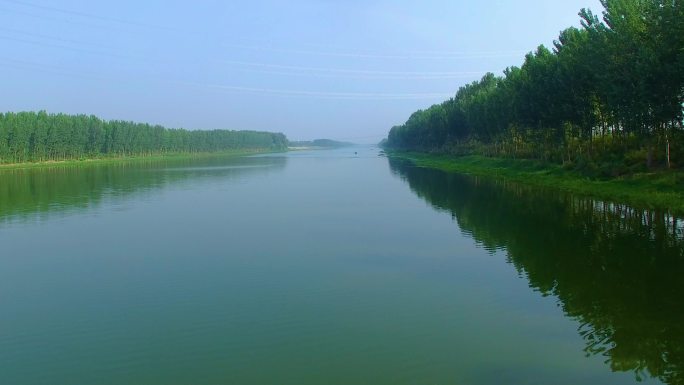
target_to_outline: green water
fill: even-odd
[[[364,147],[329,151],[300,152],[236,159],[191,160],[64,168],[0,171],[0,385],[161,384],[275,384],[279,385],[382,384],[590,384],[683,383],[684,377],[684,221],[660,212],[650,212],[506,183],[419,169],[378,156],[378,149]]]

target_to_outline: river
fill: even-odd
[[[381,156],[378,149],[368,146],[325,151],[304,151],[239,158],[160,161],[0,171],[0,383],[9,385],[176,384],[378,385],[590,384],[684,384],[684,218],[506,182],[421,169]]]

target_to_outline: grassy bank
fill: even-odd
[[[610,201],[621,202],[639,207],[655,209],[667,209],[678,214],[684,214],[684,171],[663,171],[637,174],[605,180],[591,179],[574,171],[566,170],[560,166],[536,161],[493,158],[478,156],[457,157],[409,152],[390,152],[389,156],[408,160],[420,167],[435,168],[450,172],[455,172],[480,176],[502,177],[517,182],[536,186],[554,188],[573,193]]]
[[[122,163],[151,162],[196,159],[219,158],[227,158],[269,153],[275,152],[271,150],[245,149],[239,149],[237,150],[215,152],[181,153],[175,153],[144,155],[118,156],[76,159],[60,161],[54,161],[32,162],[4,164],[0,164],[0,171],[33,168],[64,167],[75,167],[91,165]]]

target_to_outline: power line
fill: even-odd
[[[321,99],[358,100],[404,100],[427,99],[439,99],[452,96],[450,93],[364,93],[342,92],[327,92],[292,90],[235,86],[226,85],[194,83],[151,78],[150,80],[154,80],[163,84],[199,87],[206,89],[225,90],[230,91],[272,95],[276,96]],[[95,80],[110,81],[93,73],[85,73],[81,71],[76,73],[60,67],[52,66],[4,57],[0,57],[0,65],[26,71],[36,71],[80,78],[86,78]]]
[[[83,41],[68,39],[60,38],[60,37],[42,34],[3,27],[0,27],[0,31],[3,31],[11,33],[37,38],[52,40],[71,44],[82,45],[88,45],[93,46],[104,47],[103,46],[100,42],[94,43]],[[111,46],[107,47],[105,48],[112,48]]]
[[[268,70],[249,68],[237,68],[236,70],[240,71],[253,72],[265,74],[287,76],[302,77],[325,78],[343,78],[354,79],[377,80],[435,80],[458,79],[487,74],[487,71],[460,74],[456,75],[434,76],[429,75],[407,76],[383,75],[372,76],[374,75],[350,74],[316,73],[293,72]]]
[[[343,69],[337,68],[326,68],[234,61],[227,60],[222,63],[258,68],[264,73],[293,76],[344,77],[356,77],[366,79],[398,79],[402,80],[443,79],[481,75],[486,71],[434,72],[385,71]],[[326,92],[248,87],[230,85],[212,84],[204,85],[192,84],[211,89],[262,94],[289,97],[301,97],[325,99],[372,100],[433,99],[451,97],[452,93],[374,93]],[[500,52],[463,52],[425,51],[417,53],[398,54],[316,51],[261,47],[240,45],[241,48],[293,53],[301,55],[313,55],[396,59],[426,57],[448,57],[453,58],[492,57],[511,54]],[[0,0],[0,2],[92,19],[180,33],[184,32],[175,29],[123,19],[108,17],[17,0]],[[102,55],[127,59],[135,59],[133,57],[34,40],[0,35],[1,39],[27,44],[73,51],[93,55]],[[89,44],[82,42],[1,27],[2,30],[42,39],[48,39],[78,45]],[[151,59],[147,57],[138,57],[138,59]],[[167,83],[182,84],[189,83],[169,82]],[[263,69],[274,69],[279,71],[269,71]],[[22,64],[13,63],[15,67]]]
[[[267,47],[225,43],[221,43],[221,46],[279,53],[287,53],[303,55],[355,58],[384,59],[481,59],[494,58],[515,57],[526,54],[526,51],[500,51],[464,52],[434,51],[399,53],[348,52],[340,51],[317,51]]]
[[[438,72],[412,72],[390,71],[355,70],[328,68],[320,68],[271,64],[234,61],[216,61],[216,63],[236,64],[250,67],[283,69],[291,72],[247,69],[240,69],[249,71],[269,74],[289,76],[334,78],[354,78],[372,80],[432,80],[453,79],[484,75],[486,71]],[[7,40],[25,44],[65,50],[92,55],[99,55],[124,59],[139,59],[147,62],[162,63],[148,57],[125,55],[102,51],[98,51],[40,41],[38,41],[10,36],[0,35],[0,40]],[[16,33],[75,44],[83,44],[83,43],[65,39],[49,37],[45,35],[23,32],[0,27],[0,31],[4,30],[12,33]]]
[[[458,76],[484,74],[484,71],[462,71],[440,72],[428,72],[394,71],[361,70],[357,70],[330,68],[313,67],[284,65],[264,63],[237,61],[223,61],[223,63],[257,67],[273,68],[298,71],[331,73],[344,74],[371,75],[405,76]]]
[[[454,96],[450,93],[362,93],[340,92],[329,92],[307,91],[279,89],[247,87],[215,84],[209,84],[187,83],[197,86],[203,86],[219,90],[237,91],[261,94],[266,94],[279,96],[300,97],[307,97],[325,99],[369,100],[404,100],[427,99],[439,99]]]
[[[220,42],[220,46],[252,50],[306,55],[340,57],[355,58],[386,59],[481,59],[518,56],[523,55],[527,52],[520,50],[502,51],[420,51],[399,53],[353,52],[341,50],[328,51],[296,49]],[[189,34],[206,37],[203,35],[170,27],[117,18],[101,16],[96,14],[37,4],[20,0],[0,0],[1,2],[70,15],[110,22],[185,34]],[[27,15],[34,17],[39,17],[32,14]],[[12,11],[22,13],[13,9]]]
[[[32,18],[43,20],[47,20],[59,22],[66,22],[71,25],[77,25],[93,29],[100,29],[113,30],[114,26],[107,26],[99,24],[92,24],[80,21],[69,20],[67,21],[63,19],[59,18],[42,15],[38,15],[33,13],[17,10],[16,9],[0,8],[0,14],[4,14],[11,13],[26,16]]]
[[[85,78],[89,79],[106,81],[108,80],[94,74],[80,71],[78,73],[69,71],[59,67],[47,65],[0,57],[0,66],[11,68],[18,70],[30,72],[34,73],[35,71],[81,79]]]
[[[94,55],[101,55],[113,57],[124,58],[128,59],[131,57],[110,53],[97,51],[93,51],[85,49],[78,48],[49,43],[29,40],[25,39],[8,36],[4,36],[0,35],[0,39],[5,40],[44,47],[55,48],[73,51],[76,52]]]
[[[2,2],[27,7],[55,12],[76,16],[105,21],[118,23],[142,27],[166,30],[170,31],[175,29],[172,28],[133,21],[124,19],[108,17],[84,12],[71,10],[38,4],[17,0],[0,0]]]

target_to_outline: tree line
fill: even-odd
[[[134,156],[179,153],[213,152],[240,149],[282,150],[287,148],[288,141],[284,134],[277,133],[250,131],[170,129],[161,126],[123,121],[105,121],[93,116],[80,115],[50,114],[43,111],[39,112],[0,113],[0,163],[12,163],[55,160],[63,160],[109,156]]]
[[[580,11],[582,28],[572,27],[562,31],[551,50],[542,45],[526,56],[522,66],[506,68],[502,77],[489,73],[479,80],[460,88],[453,98],[424,110],[416,111],[403,125],[392,127],[385,146],[396,149],[538,159],[589,168],[611,168],[612,173],[631,172],[647,167],[684,165],[683,105],[684,101],[684,7],[681,0],[601,0],[604,10],[601,18],[585,8]]]

